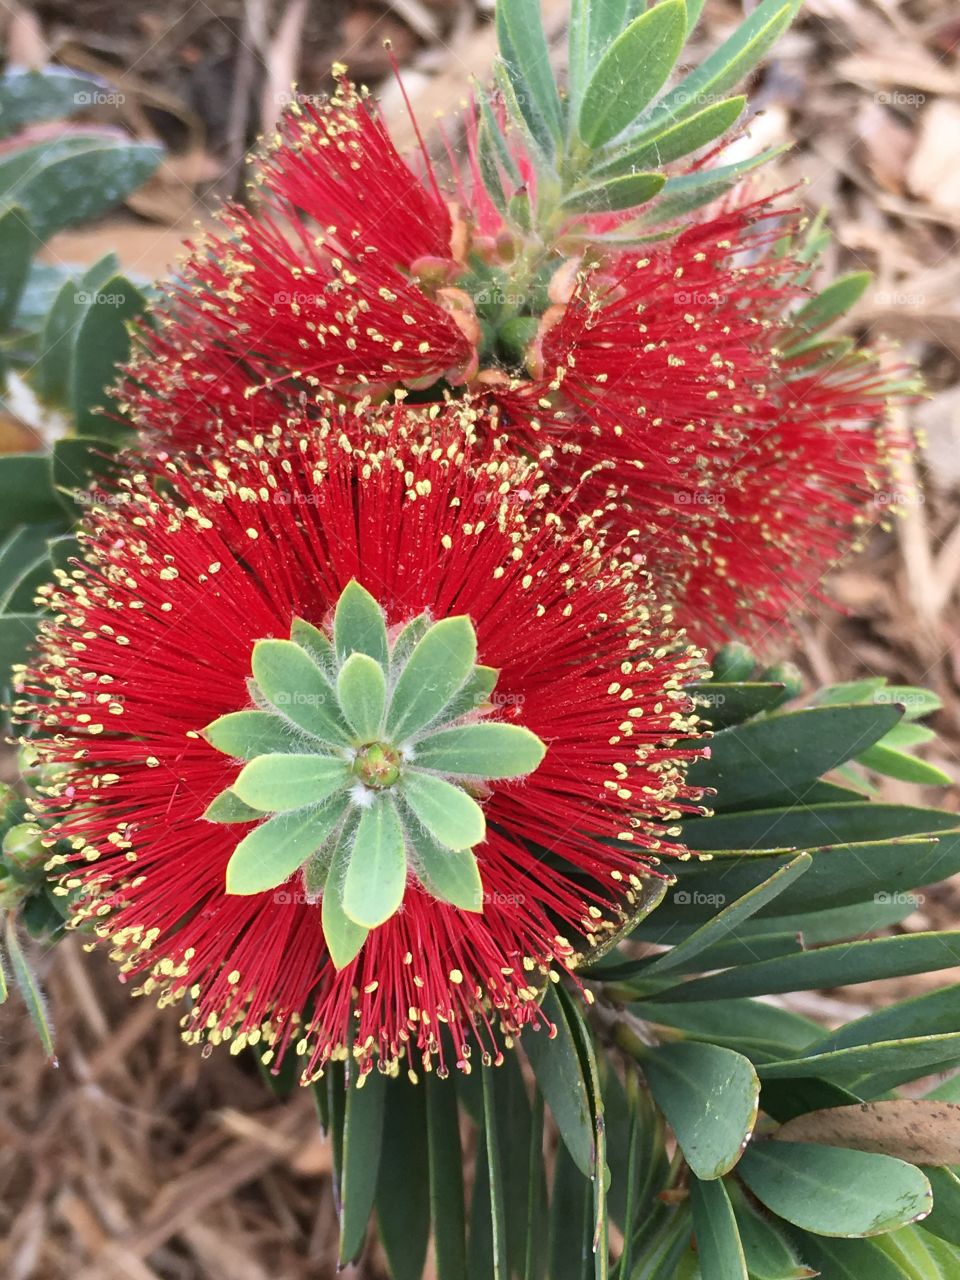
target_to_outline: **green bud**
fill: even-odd
[[[40,842],[40,829],[35,823],[21,823],[9,829],[3,837],[2,850],[5,860],[13,866],[26,869],[42,865],[48,858],[48,852]]]
[[[733,641],[723,646],[714,656],[711,663],[715,682],[733,683],[750,679],[756,664],[754,656],[747,646],[740,642]]]
[[[794,663],[788,661],[784,661],[772,665],[764,669],[761,673],[759,679],[764,682],[781,683],[785,686],[783,701],[791,699],[799,695],[803,689],[804,681],[802,673]]]

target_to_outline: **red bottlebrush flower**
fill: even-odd
[[[332,387],[363,393],[445,377],[462,383],[474,362],[478,325],[466,297],[447,283],[462,269],[463,233],[433,180],[424,183],[398,154],[373,104],[344,82],[328,105],[295,107],[284,116],[283,132],[255,176],[263,205],[257,216],[231,204],[221,213],[218,229],[202,236],[155,314],[157,330],[143,334],[147,352],[134,364],[126,391],[131,407],[147,406],[147,430],[171,445],[191,444],[203,439],[212,405],[239,431],[260,423],[267,425],[318,389]]]
[[[91,919],[127,973],[169,1001],[192,995],[187,1038],[260,1045],[276,1061],[294,1045],[309,1076],[335,1055],[353,1052],[363,1063],[468,1062],[472,1037],[495,1056],[499,1040],[538,1020],[536,991],[555,970],[572,968],[637,910],[659,857],[681,853],[672,823],[697,800],[683,780],[694,728],[683,684],[696,676],[700,655],[665,632],[635,565],[609,551],[585,515],[568,530],[543,508],[543,478],[532,465],[476,447],[477,412],[463,407],[441,414],[395,410],[377,433],[350,414],[226,446],[214,461],[151,462],[94,521],[85,538],[87,562],[60,583],[38,661],[24,677],[42,755],[60,776],[39,806],[66,863],[64,889],[79,892],[78,920]],[[462,897],[473,866],[478,870],[483,903]],[[256,833],[286,824],[268,851]]]
[[[588,508],[615,491],[620,519],[614,535],[640,530],[639,551],[656,570],[658,590],[698,642],[721,642],[732,633],[757,642],[814,592],[825,568],[854,543],[877,488],[885,489],[892,449],[884,427],[888,391],[873,354],[804,375],[780,355],[791,340],[810,265],[782,252],[783,216],[770,201],[737,196],[661,239],[625,249],[617,241],[630,211],[573,217],[556,231],[556,244],[538,244],[504,217],[512,186],[506,173],[499,207],[482,183],[475,112],[466,113],[466,162],[459,171],[452,151],[449,207],[428,162],[419,175],[398,156],[373,108],[345,84],[330,107],[293,114],[257,180],[267,196],[263,218],[229,209],[220,234],[198,248],[159,314],[160,324],[132,369],[125,393],[134,415],[157,446],[192,447],[209,442],[211,414],[228,434],[267,428],[285,415],[323,415],[330,394],[346,401],[408,393],[430,401],[462,393],[496,403],[513,448],[540,457],[555,488],[576,490]],[[537,182],[514,131],[507,130],[508,164],[521,201]]]
[[[534,346],[535,378],[495,389],[507,432],[529,449],[548,450],[558,487],[576,486],[590,502],[611,488],[618,495],[618,529],[640,528],[642,549],[681,622],[700,643],[722,643],[732,635],[759,642],[816,593],[825,573],[857,543],[878,489],[887,489],[898,455],[910,445],[885,426],[891,396],[904,395],[875,352],[783,354],[799,337],[792,317],[804,295],[797,281],[810,268],[781,252],[782,214],[762,200],[727,208],[646,252],[615,255],[582,276],[567,302],[546,313]],[[594,468],[591,484],[580,484],[585,468]]]

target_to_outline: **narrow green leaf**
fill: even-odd
[[[776,146],[745,160],[723,166],[715,166],[669,177],[656,204],[639,216],[632,225],[637,228],[654,227],[683,218],[691,212],[713,202],[728,191],[748,173],[770,162],[785,150],[786,146]]]
[[[732,1000],[706,1003],[682,1004],[631,1002],[627,1007],[639,1017],[655,1026],[662,1025],[683,1033],[683,1038],[716,1044],[739,1052],[756,1062],[799,1056],[818,1040],[822,1029],[810,1019],[759,1001]]]
[[[358,1080],[351,1080],[347,1088],[343,1134],[340,1210],[340,1262],[343,1266],[357,1256],[362,1248],[376,1192],[380,1161],[386,1089],[386,1078],[374,1069]]]
[[[8,912],[5,936],[6,951],[15,983],[26,1005],[30,1018],[39,1037],[46,1057],[52,1061],[56,1061],[52,1028],[44,997],[30,965],[22,949],[17,932],[16,913]]]
[[[7,210],[0,218],[0,332],[5,332],[11,328],[28,278],[32,256],[40,243],[32,229],[23,210],[15,206]]]
[[[713,916],[706,924],[668,952],[654,961],[645,972],[651,974],[684,967],[689,960],[737,929],[740,924],[780,895],[795,880],[809,869],[813,861],[809,854],[801,854],[788,862],[762,883],[734,901]]]
[[[40,396],[63,407],[68,406],[72,376],[75,334],[88,303],[77,300],[87,296],[74,278],[64,280],[44,318],[41,334],[40,351],[36,367],[32,373],[31,381]]]
[[[397,788],[415,818],[435,840],[449,849],[468,849],[485,839],[485,821],[482,809],[464,790],[442,779],[415,769],[407,769]]]
[[[443,711],[443,723],[450,723],[469,713],[475,712],[489,703],[499,675],[499,671],[488,666],[476,665],[473,669],[463,686],[452,698]]]
[[[7,159],[0,159],[0,202],[22,206],[37,234],[46,240],[63,227],[97,216],[109,209],[142,184],[155,170],[162,156],[161,147],[121,141],[112,131],[97,134],[78,130],[14,150]]]
[[[960,965],[960,932],[930,932],[836,944],[795,955],[765,961],[694,980],[669,989],[668,997],[672,1001],[723,999],[855,984],[887,977],[903,976]],[[658,1000],[655,993],[647,999]]]
[[[558,1149],[554,1165],[553,1184],[548,1226],[549,1235],[547,1273],[549,1280],[585,1280],[592,1275],[594,1260],[591,1247],[591,1186],[571,1157],[568,1148],[562,1146]]]
[[[705,681],[687,687],[696,702],[698,714],[717,730],[742,723],[753,716],[777,708],[786,696],[786,687],[780,682],[727,682]]]
[[[329,637],[321,630],[304,619],[300,618],[294,618],[291,627],[290,639],[304,649],[323,671],[334,657],[334,646]]]
[[[624,210],[640,206],[659,194],[666,182],[666,175],[655,172],[638,172],[618,175],[584,186],[573,191],[562,200],[562,207],[571,211],[591,214]]]
[[[388,733],[395,737],[405,737],[415,733],[437,718],[470,676],[476,659],[476,637],[469,618],[462,616],[444,619],[432,626],[417,642],[399,676],[390,701],[386,725]]]
[[[440,845],[416,824],[410,823],[407,828],[414,868],[419,880],[432,896],[467,911],[479,913],[483,911],[484,901],[483,886],[476,857],[470,848],[457,850]]]
[[[376,599],[353,578],[340,595],[334,615],[334,641],[338,658],[342,663],[353,653],[366,654],[376,663],[385,668],[389,659],[389,652],[385,619],[383,611]]]
[[[115,275],[91,296],[76,331],[69,396],[79,434],[98,433],[105,421],[99,410],[106,404],[108,388],[117,380],[119,365],[128,359],[130,347],[127,323],[142,314],[147,304],[144,294],[123,275]]]
[[[736,1164],[756,1120],[760,1084],[752,1064],[740,1054],[715,1045],[690,1041],[663,1045],[644,1055],[642,1065],[654,1097],[672,1127],[689,1165],[698,1178],[706,1180],[720,1177]]]
[[[880,741],[856,757],[858,763],[865,767],[883,775],[919,785],[950,786],[954,780],[950,775],[933,764],[896,749]]]
[[[934,1199],[932,1212],[924,1221],[924,1229],[936,1236],[960,1247],[960,1179],[952,1168],[944,1167],[933,1167],[925,1170],[931,1186]]]
[[[875,1239],[831,1239],[819,1234],[805,1233],[798,1239],[803,1257],[815,1270],[815,1274],[827,1280],[905,1280],[904,1272],[884,1252],[881,1245],[882,1237]],[[934,1280],[933,1276],[924,1276],[923,1280]]]
[[[644,122],[644,131],[658,126],[664,118],[676,120],[686,118],[734,87],[758,64],[792,21],[800,5],[800,0],[763,0],[750,15],[720,47],[657,103],[648,121]]]
[[[239,842],[227,865],[226,874],[226,889],[227,893],[247,896],[268,891],[282,885],[309,858],[332,833],[346,811],[346,802],[334,802],[323,807],[280,814],[259,824]]]
[[[952,834],[937,840],[902,839],[887,842],[829,846],[811,851],[812,865],[801,881],[789,884],[776,904],[760,906],[758,913],[762,917],[816,909],[824,900],[840,906],[871,900],[879,910],[921,885],[928,884],[960,871],[960,838]],[[712,861],[684,866],[662,909],[661,923],[681,919],[710,919],[722,903],[752,888],[775,870],[787,867],[795,854],[716,850]]]
[[[348,784],[352,776],[348,763],[341,757],[299,753],[262,755],[246,764],[232,785],[232,789],[242,802],[262,812],[284,812],[322,804]]]
[[[738,1172],[750,1190],[768,1209],[797,1226],[824,1236],[855,1237],[878,1235],[917,1220],[929,1213],[933,1200],[928,1180],[917,1168],[889,1156],[810,1144],[766,1141],[752,1144],[741,1159]]]
[[[728,130],[743,112],[747,100],[745,96],[738,96],[707,105],[688,119],[670,125],[667,119],[662,120],[662,130],[653,136],[644,131],[645,141],[639,145],[630,143],[591,172],[596,176],[615,176],[628,171],[662,165],[696,151]]]
[[[955,983],[883,1007],[843,1025],[819,1039],[811,1049],[815,1052],[824,1052],[860,1045],[868,1045],[878,1042],[953,1032],[960,1024],[960,983]]]
[[[493,1267],[490,1280],[510,1280],[507,1256],[506,1222],[499,1140],[492,1074],[495,1068],[483,1062],[481,1069],[484,1111],[484,1132],[490,1195],[490,1217]]]
[[[229,713],[218,718],[204,729],[203,734],[214,748],[236,759],[252,760],[259,756],[277,752],[310,751],[309,747],[291,724],[280,717],[260,709]]]
[[[728,810],[771,793],[794,792],[798,801],[803,799],[803,786],[866,749],[886,733],[903,716],[900,706],[855,705],[806,709],[748,723],[716,734],[711,742],[711,759],[695,761],[688,776],[691,785],[717,788],[717,808]]]
[[[430,1227],[430,1199],[425,1193],[429,1178],[425,1090],[422,1084],[413,1085],[402,1072],[400,1078],[388,1082],[376,1212],[379,1232],[389,1264],[389,1274],[392,1280],[422,1280],[427,1252]]]
[[[664,0],[639,16],[613,41],[600,60],[585,90],[579,113],[579,132],[587,146],[598,147],[612,140],[633,122],[666,81],[680,53],[686,33],[686,11],[683,0]]]
[[[423,1087],[425,1092],[429,1162],[429,1184],[438,1280],[463,1280],[466,1272],[465,1213],[463,1166],[456,1092],[452,1081],[438,1079],[434,1071],[426,1075]]]
[[[54,490],[50,455],[38,452],[34,453],[0,455],[0,530],[7,531],[23,524],[47,523],[63,520],[64,509]]]
[[[218,794],[204,811],[203,818],[209,821],[225,823],[232,823],[258,821],[263,817],[262,811],[253,808],[242,801],[231,788],[227,788]]]
[[[595,1153],[592,1110],[587,1085],[578,1052],[565,1014],[553,987],[549,985],[541,1005],[544,1015],[556,1028],[556,1037],[551,1040],[543,1028],[527,1030],[521,1043],[565,1145],[578,1169],[589,1179],[593,1172]]]
[[[868,270],[846,274],[834,280],[820,292],[799,308],[792,318],[793,325],[799,330],[809,333],[823,329],[850,310],[861,297],[871,282],[872,276]]]
[[[694,819],[683,823],[682,838],[685,844],[698,851],[762,849],[827,846],[896,838],[950,830],[958,827],[958,814],[945,810],[867,802],[843,802],[754,810]]]
[[[865,1045],[858,1045],[822,1053],[808,1053],[802,1057],[764,1064],[759,1067],[761,1079],[795,1079],[811,1076],[825,1079],[866,1099],[872,1098],[901,1083],[960,1063],[960,1032],[949,1034],[924,1036]]]
[[[378,737],[382,725],[386,701],[386,680],[383,668],[372,658],[361,652],[354,652],[344,663],[338,675],[336,687],[338,700],[345,719],[356,732],[361,743],[371,742]]]
[[[318,666],[299,645],[287,640],[265,639],[254,644],[252,659],[253,676],[262,694],[282,716],[325,742],[347,746],[352,739],[339,711],[333,688]]]
[[[544,1099],[540,1090],[535,1088],[532,1109],[527,1171],[526,1222],[527,1228],[523,1275],[523,1280],[541,1280],[543,1259],[541,1246],[545,1196],[545,1175],[543,1155],[544,1120]]]
[[[734,1178],[724,1184],[733,1207],[749,1276],[754,1280],[801,1280],[814,1274],[809,1268],[803,1265],[793,1247],[772,1220],[762,1215],[748,1199]]]
[[[542,23],[539,0],[501,0],[496,9],[496,25],[500,54],[513,87],[525,122],[548,157],[563,135],[562,111]]]
[[[395,803],[388,794],[375,795],[370,805],[362,809],[355,839],[343,885],[342,900],[344,911],[351,920],[367,929],[377,928],[398,911],[403,898],[406,883],[407,867],[403,830]]]
[[[701,1272],[715,1280],[748,1280],[746,1261],[736,1218],[726,1189],[722,1180],[702,1181],[694,1177],[690,1185],[694,1229]]]
[[[546,751],[545,744],[529,730],[521,726],[492,722],[483,722],[435,732],[416,745],[415,760],[416,766],[449,775],[472,776],[489,779],[522,777],[536,769],[543,759]]]
[[[331,862],[321,902],[321,923],[327,948],[334,966],[339,970],[344,968],[357,956],[370,930],[355,923],[346,913],[342,904],[343,883],[347,872],[356,830],[356,823],[352,818],[344,824],[332,854]]]

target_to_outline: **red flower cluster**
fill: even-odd
[[[219,230],[197,244],[127,378],[125,401],[147,436],[163,449],[210,445],[210,414],[227,434],[262,429],[302,412],[323,416],[327,395],[361,403],[398,393],[431,400],[465,392],[496,406],[513,448],[539,458],[557,491],[576,490],[590,506],[606,491],[616,492],[619,531],[640,530],[639,551],[656,570],[658,585],[697,640],[761,636],[812,593],[824,572],[850,544],[877,487],[883,488],[893,447],[884,428],[888,380],[870,353],[822,361],[815,350],[786,360],[782,349],[797,339],[792,320],[808,267],[781,250],[785,218],[766,201],[741,196],[663,239],[623,248],[608,225],[622,215],[581,219],[558,231],[558,244],[588,246],[578,259],[515,238],[479,178],[474,119],[467,116],[468,172],[455,173],[448,202],[428,161],[418,174],[398,155],[373,105],[345,84],[328,106],[293,112],[256,178],[264,206],[256,218],[238,207],[225,210]],[[520,153],[514,159],[525,185],[534,180]]]
[[[39,658],[23,680],[41,753],[57,778],[38,806],[83,920],[110,941],[124,972],[167,1001],[191,997],[187,1037],[259,1046],[269,1062],[295,1050],[308,1077],[333,1057],[354,1054],[361,1064],[467,1066],[473,1036],[487,1055],[538,1014],[537,991],[559,970],[571,969],[639,910],[659,857],[681,853],[672,823],[697,803],[683,779],[696,729],[682,685],[696,677],[700,655],[677,641],[648,601],[644,573],[605,541],[586,514],[566,524],[543,504],[547,489],[537,468],[478,440],[493,433],[481,414],[462,407],[365,414],[332,410],[321,423],[289,423],[267,435],[221,442],[211,460],[152,461],[122,485],[123,500],[90,512],[83,537],[87,562],[60,580]],[[261,703],[249,676],[255,643],[288,636],[295,617],[326,634],[335,604],[353,579],[380,602],[391,636],[413,617],[468,616],[476,633],[477,661],[499,673],[484,716],[525,726],[547,746],[544,760],[527,778],[478,786],[488,834],[475,848],[485,898],[482,912],[460,911],[409,878],[400,910],[369,935],[358,955],[338,971],[330,959],[318,908],[298,872],[273,891],[245,895],[225,891],[226,864],[253,821],[205,821],[210,802],[235,782],[238,764],[213,747],[202,731],[218,718]]]

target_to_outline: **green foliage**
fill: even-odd
[[[861,1099],[892,1106],[899,1086],[960,1066],[960,984],[948,984],[830,1030],[769,1000],[789,992],[954,967],[960,959],[960,934],[883,934],[891,919],[915,908],[917,888],[955,870],[960,840],[956,815],[915,805],[881,804],[854,790],[820,801],[820,768],[843,769],[868,740],[934,709],[933,700],[911,689],[888,690],[878,681],[822,691],[805,710],[782,707],[785,680],[752,680],[754,664],[728,653],[726,681],[698,685],[697,693],[724,688],[725,729],[739,751],[756,735],[761,759],[776,763],[776,777],[753,783],[723,813],[684,820],[683,837],[709,856],[676,865],[666,900],[584,973],[597,1002],[587,1008],[565,984],[548,984],[539,1002],[546,1026],[525,1031],[520,1046],[533,1072],[524,1084],[515,1059],[451,1080],[387,1084],[385,1125],[395,1104],[413,1109],[395,1124],[412,1128],[426,1098],[428,1154],[446,1173],[430,1172],[410,1216],[437,1240],[442,1276],[650,1280],[799,1280],[811,1276],[949,1277],[960,1273],[960,1184],[950,1166],[917,1168],[918,1149],[908,1125],[887,1128],[882,1152]],[[478,1147],[472,1205],[463,1210],[461,1128]],[[555,1159],[544,1158],[544,1119],[561,1140]],[[608,1223],[615,1221],[624,1244],[611,1251]],[[421,1266],[425,1235],[418,1235],[412,1263]],[[667,1157],[667,1132],[676,1138],[676,1157]],[[777,804],[762,808],[765,791],[775,790]],[[391,1207],[380,1231],[391,1240]]]
[[[43,453],[0,456],[0,687],[9,698],[11,665],[22,660],[34,638],[41,614],[34,602],[36,591],[75,548],[64,543],[91,489],[109,472],[113,453],[130,431],[119,419],[103,416],[108,390],[129,350],[128,324],[142,315],[146,302],[143,290],[119,272],[116,258],[110,254],[85,271],[34,261],[40,243],[61,228],[104,213],[152,175],[161,157],[159,147],[137,143],[118,130],[65,124],[32,133],[27,126],[72,115],[104,97],[108,87],[89,77],[52,66],[38,72],[9,71],[0,75],[0,135],[5,135],[0,164],[0,387],[13,374],[22,377],[45,409],[63,416],[68,434]]]

